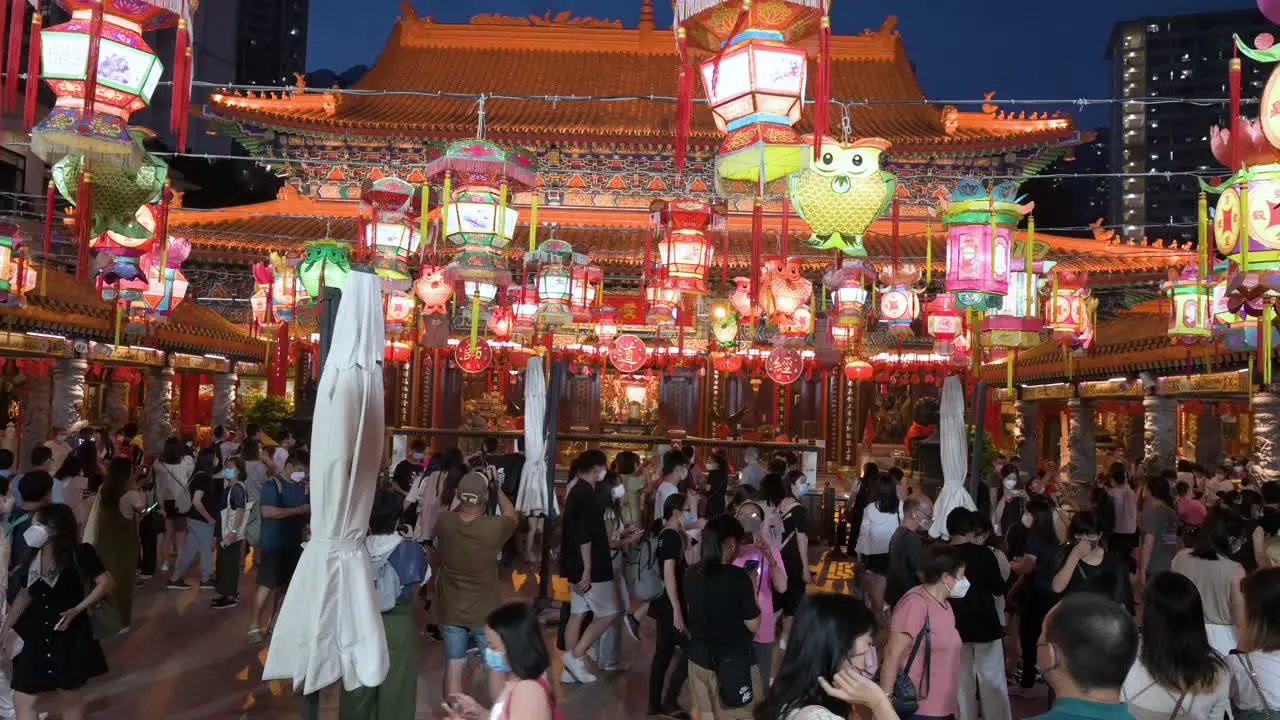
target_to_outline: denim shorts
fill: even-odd
[[[464,660],[469,649],[474,648],[479,651],[483,651],[487,644],[483,626],[472,628],[453,625],[444,625],[442,628],[445,646],[446,660]]]

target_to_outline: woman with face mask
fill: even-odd
[[[1248,523],[1223,504],[1213,507],[1204,526],[1197,535],[1195,547],[1181,550],[1172,561],[1171,570],[1189,578],[1199,592],[1204,612],[1203,620],[1210,645],[1220,654],[1226,655],[1237,646],[1237,635],[1234,620],[1240,616],[1243,601],[1240,594],[1240,583],[1247,573],[1242,565],[1233,559],[1245,542]]]
[[[787,576],[787,590],[777,598],[776,607],[783,613],[783,643],[785,643],[794,614],[805,593],[805,588],[812,580],[808,559],[808,521],[807,510],[798,500],[796,492],[807,490],[807,481],[800,471],[792,471],[783,479],[771,473],[762,480],[761,495],[763,500],[774,504],[781,519],[782,535],[779,546]]]
[[[921,583],[902,597],[893,610],[889,636],[879,674],[879,686],[887,694],[892,692],[899,672],[906,672],[915,688],[919,706],[914,716],[916,720],[954,716],[958,712],[957,692],[964,649],[950,602],[951,598],[962,598],[968,593],[969,581],[966,577],[962,551],[957,546],[935,545],[925,550],[919,573]]]
[[[504,673],[508,678],[492,708],[485,708],[468,695],[456,694],[449,697],[445,706],[446,720],[475,720],[486,717],[502,720],[550,720],[554,716],[556,703],[555,695],[545,675],[550,665],[548,652],[535,611],[527,604],[516,602],[499,607],[488,616],[484,630],[487,644],[483,654],[484,663],[491,671]]]
[[[625,497],[625,489],[617,473],[609,472],[595,487],[596,496],[604,510],[606,530],[609,538],[611,558],[620,601],[619,608],[629,608],[631,595],[625,579],[624,566],[624,550],[638,540],[641,535],[623,523],[623,501]],[[620,670],[619,655],[624,613],[617,613],[615,623],[601,635],[600,639],[588,653],[603,672],[614,672]]]
[[[1037,498],[1028,501],[1022,517],[1021,525],[1025,532],[1025,538],[1021,550],[1011,563],[1012,572],[1023,576],[1024,590],[1019,611],[1019,628],[1022,666],[1020,680],[1021,691],[1028,691],[1034,688],[1037,671],[1034,665],[1038,642],[1045,617],[1058,598],[1052,586],[1054,576],[1060,566],[1061,549],[1055,527],[1054,510],[1047,500]],[[1020,692],[1010,687],[1011,694]]]
[[[715,450],[705,462],[706,474],[707,494],[705,508],[705,514],[708,518],[717,516],[725,512],[728,500],[729,468],[727,460],[722,451]]]
[[[228,609],[238,606],[238,589],[245,543],[244,534],[247,518],[248,493],[244,481],[246,474],[245,463],[240,457],[231,457],[221,471],[223,491],[216,525],[218,544],[215,582],[218,595],[210,604],[213,609]]]
[[[845,720],[855,708],[869,712],[873,720],[898,720],[889,696],[875,683],[878,666],[874,638],[876,630],[873,615],[860,600],[848,595],[820,593],[806,596],[797,609],[794,626],[795,636],[782,659],[777,676],[754,715],[759,720]]]
[[[687,566],[685,548],[686,540],[684,529],[691,526],[691,514],[685,510],[686,500],[682,494],[677,493],[667,497],[663,510],[652,529],[658,538],[657,556],[663,579],[663,593],[648,604],[648,616],[654,619],[657,630],[649,677],[647,714],[686,719],[688,715],[678,706],[677,701],[686,681],[687,665],[683,657],[677,658],[677,653],[684,641],[686,630],[683,580]],[[674,660],[675,666],[668,680],[667,671]]]
[[[213,563],[214,529],[216,522],[213,514],[215,507],[214,502],[220,494],[221,467],[216,448],[204,447],[198,453],[194,470],[187,487],[190,497],[190,504],[185,514],[187,530],[181,550],[173,569],[172,575],[167,587],[171,590],[185,590],[189,587],[184,578],[192,563],[198,555],[200,562],[200,589],[215,589],[212,579]]]
[[[0,629],[0,638],[6,642],[12,630],[24,640],[24,649],[15,657],[11,679],[18,719],[35,720],[37,699],[41,696],[60,694],[62,717],[68,720],[83,720],[86,716],[85,686],[89,680],[107,673],[107,663],[86,610],[110,594],[115,584],[92,545],[79,543],[75,516],[67,505],[55,504],[39,509],[24,536],[28,549],[9,581],[19,584],[15,599]]]
[[[127,458],[116,457],[109,462],[104,480],[86,525],[84,537],[86,542],[92,543],[114,581],[114,588],[110,598],[124,626],[128,627],[131,623],[140,545],[138,526],[144,507],[144,496],[138,488],[133,466]]]
[[[1132,610],[1134,605],[1127,564],[1122,557],[1108,551],[1105,545],[1094,514],[1088,511],[1082,511],[1075,514],[1070,524],[1069,535],[1072,539],[1072,544],[1061,567],[1053,577],[1052,588],[1055,593],[1066,594],[1077,592],[1091,592],[1102,595]]]

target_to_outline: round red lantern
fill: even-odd
[[[719,353],[714,356],[713,364],[716,370],[722,373],[735,373],[740,371],[743,366],[743,360],[741,356],[734,353]]]
[[[872,365],[863,360],[858,359],[854,359],[847,362],[844,367],[844,374],[847,379],[860,382],[870,380],[874,374],[874,369]]]

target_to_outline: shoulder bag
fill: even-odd
[[[1263,709],[1246,709],[1232,708],[1231,715],[1235,720],[1274,720],[1280,716],[1270,705],[1262,688],[1254,667],[1247,653],[1231,651],[1240,661],[1243,667],[1248,675],[1262,705]]]
[[[906,720],[915,714],[919,707],[919,699],[927,697],[929,690],[931,666],[931,632],[929,615],[926,611],[926,621],[916,637],[906,663],[895,679],[891,698],[895,711],[901,719]],[[917,689],[909,674],[922,644],[924,653],[921,688]]]
[[[123,622],[116,608],[108,602],[106,596],[90,606],[84,611],[90,622],[93,636],[97,640],[102,641],[115,636],[119,634],[124,626]],[[74,568],[80,582],[85,598],[91,593],[96,585],[95,578],[88,578],[82,571],[77,560]]]

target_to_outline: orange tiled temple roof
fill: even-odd
[[[526,96],[675,96],[678,64],[670,31],[654,29],[651,13],[635,28],[622,28],[619,23],[561,18],[545,20],[478,16],[466,25],[441,24],[417,15],[406,5],[376,63],[352,90],[371,94],[325,92],[301,87],[289,93],[224,93],[211,96],[210,112],[252,126],[348,135],[431,138],[475,135],[478,112],[475,99],[386,94],[382,90]],[[854,134],[890,139],[895,156],[917,152],[984,153],[1072,140],[1077,129],[1066,115],[1006,115],[989,103],[976,113],[926,104],[896,27],[897,19],[891,15],[879,29],[832,37],[832,98],[839,100],[904,100],[919,103],[851,106],[849,114]],[[644,100],[585,102],[506,99],[489,97],[485,105],[486,136],[492,139],[637,141],[665,144],[674,136],[674,104]],[[716,147],[722,138],[705,103],[695,106],[690,143]],[[841,128],[841,108],[831,105],[831,128]]]
[[[169,232],[191,240],[200,253],[240,260],[269,251],[295,251],[307,240],[329,237],[350,241],[356,238],[359,203],[348,201],[327,201],[301,196],[290,186],[285,186],[275,201],[215,210],[172,209]],[[638,267],[651,226],[648,211],[616,208],[567,208],[550,206],[539,208],[540,237],[550,236],[552,224],[559,225],[555,235],[579,248],[588,248],[593,261],[612,266]],[[1063,270],[1125,275],[1162,273],[1171,267],[1180,267],[1193,259],[1192,250],[1151,245],[1120,244],[1113,233],[1097,231],[1092,239],[1038,233],[1036,238],[1050,245],[1049,258],[1058,261]],[[750,267],[749,240],[750,216],[730,215],[731,268]],[[902,221],[901,258],[924,258],[927,235],[921,222]],[[887,259],[891,253],[889,220],[875,224],[865,243],[872,258]],[[793,254],[807,254],[798,239],[807,236],[810,230],[801,218],[791,218],[791,228],[797,240],[791,244]],[[935,235],[933,252],[938,269],[945,262],[945,235],[939,227]],[[527,245],[527,226],[521,225],[511,245],[513,255]],[[771,219],[766,232],[766,246],[772,246],[777,236],[778,220]],[[830,257],[813,260],[814,269],[831,265]]]
[[[109,342],[114,336],[115,314],[112,304],[101,299],[92,284],[76,281],[74,277],[60,270],[48,269],[41,288],[27,295],[28,306],[22,309],[0,305],[0,321],[14,330],[32,332],[67,333]],[[217,352],[231,359],[260,360],[265,354],[265,344],[249,335],[243,328],[227,320],[211,308],[187,300],[174,310],[168,322],[153,324],[154,335],[147,337],[144,344],[160,349],[200,354]]]
[[[1085,355],[1072,357],[1073,377],[1094,376],[1110,376],[1146,370],[1178,370],[1185,367],[1188,360],[1201,361],[1209,351],[1213,353],[1214,365],[1238,366],[1247,361],[1247,353],[1234,352],[1221,345],[1174,345],[1167,334],[1169,305],[1167,298],[1158,298],[1140,303],[1112,319],[1099,323],[1094,345]],[[1015,368],[1015,377],[1019,382],[1067,380],[1061,345],[1052,340],[1019,354]],[[1004,383],[1007,371],[1004,361],[983,366],[981,377],[990,382]]]

